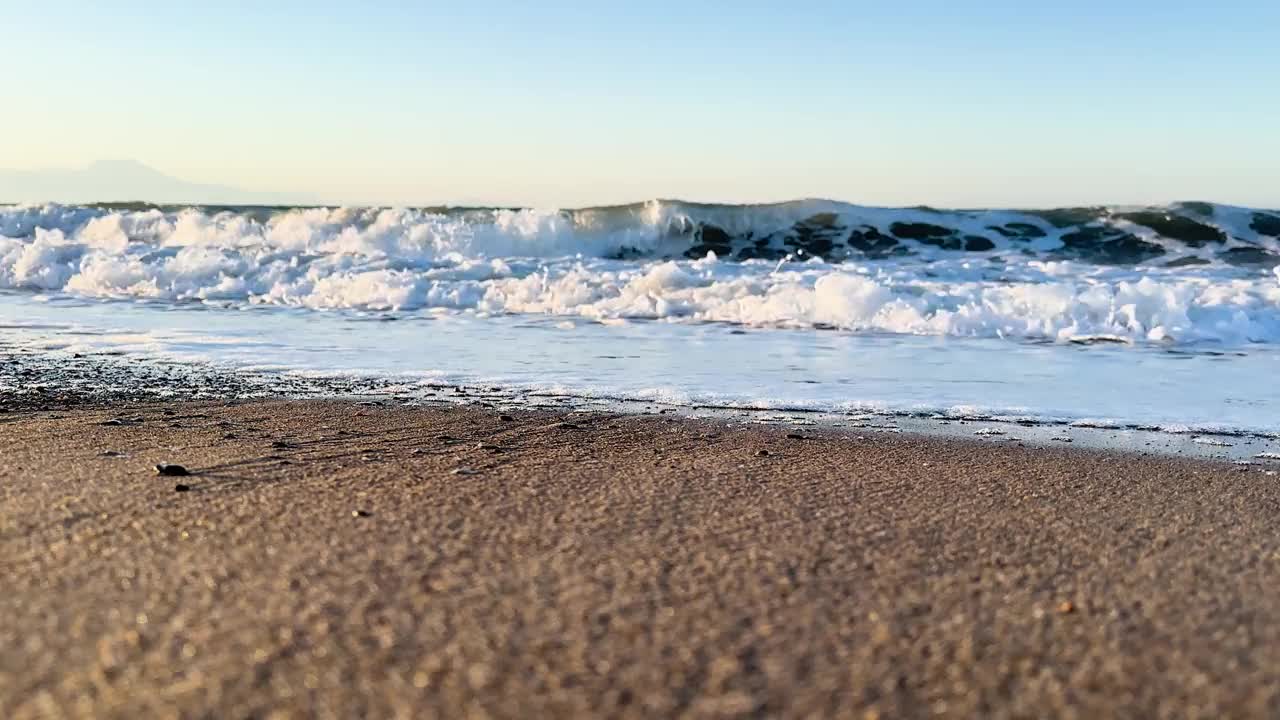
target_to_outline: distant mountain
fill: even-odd
[[[73,203],[141,201],[162,204],[305,204],[313,201],[303,195],[296,194],[252,192],[229,186],[193,183],[172,177],[132,159],[99,161],[80,169],[16,170],[0,169],[0,202],[50,202]]]

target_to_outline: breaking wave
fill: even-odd
[[[56,205],[0,207],[0,235],[22,239],[42,230],[113,246],[135,242],[182,246],[259,247],[320,253],[354,253],[420,259],[458,254],[474,257],[581,255],[606,258],[701,258],[712,251],[722,260],[781,259],[792,255],[838,261],[928,255],[941,251],[964,252],[1028,253],[1106,264],[1215,264],[1271,267],[1280,264],[1280,212],[1194,202],[1147,208],[1066,208],[1043,210],[937,210],[929,208],[874,208],[814,199],[766,205],[716,205],[657,200],[633,205],[566,210],[479,208],[428,208],[424,209],[171,206],[120,204],[69,207]]]
[[[770,205],[738,206],[659,201],[616,207],[550,211],[483,208],[266,208],[24,205],[0,207],[0,288],[96,298],[400,312],[542,313],[609,321],[648,319],[883,332],[1077,341],[1280,343],[1280,212],[1203,203],[1180,203],[1165,207],[942,211],[926,208],[890,209],[808,200]]]

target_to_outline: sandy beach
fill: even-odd
[[[0,648],[0,715],[7,717],[564,717],[570,716],[1135,717],[1267,717],[1280,709],[1280,536],[1275,533],[1280,483],[1266,473],[1199,461],[880,434],[811,433],[654,417],[377,406],[345,402],[185,403],[50,411],[12,410],[0,415]],[[160,462],[181,463],[190,477],[158,477]]]

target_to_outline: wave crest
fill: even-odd
[[[133,241],[170,246],[259,247],[310,253],[351,254],[425,260],[456,254],[467,257],[560,257],[568,255],[608,258],[699,258],[714,252],[721,260],[780,259],[790,256],[817,257],[833,261],[935,256],[940,253],[1027,253],[1104,264],[1222,264],[1272,267],[1280,264],[1280,212],[1192,202],[1153,208],[1091,208],[945,211],[926,208],[874,208],[821,200],[806,200],[766,205],[717,205],[658,200],[622,206],[565,210],[481,208],[244,208],[125,205],[71,206],[11,206],[0,208],[0,236],[31,239],[39,230],[56,231],[94,245],[121,247]]]

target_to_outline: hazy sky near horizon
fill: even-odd
[[[652,0],[642,3],[482,0],[467,2],[89,2],[0,0],[6,99],[0,110],[0,168],[79,167],[104,158],[132,158],[189,181],[303,194],[328,202],[428,204],[442,202],[573,206],[672,197],[707,201],[748,202],[819,196],[870,204],[959,206],[1161,202],[1188,198],[1280,207],[1280,43],[1280,2],[1229,0],[1217,3],[1081,0],[1072,2],[834,1],[702,3]]]

